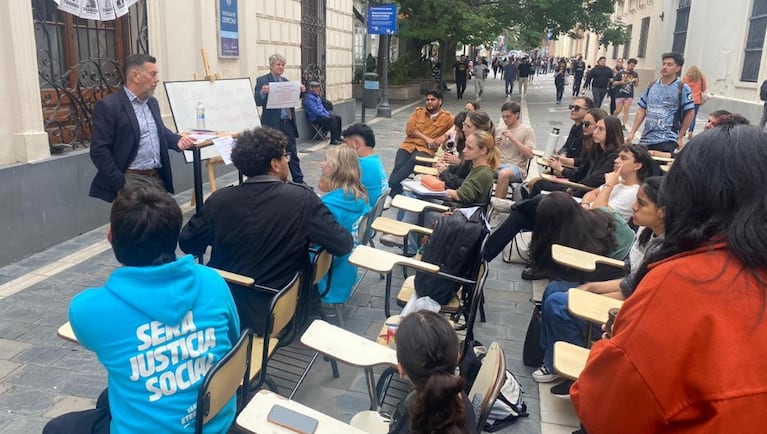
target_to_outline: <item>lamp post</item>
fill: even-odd
[[[382,117],[391,118],[392,114],[388,99],[388,78],[389,50],[391,34],[385,34],[381,36],[379,43],[382,44],[382,48],[381,52],[384,54],[380,60],[382,67],[381,69],[382,73],[379,78],[379,82],[381,87],[381,95],[378,107],[377,108],[377,116]]]

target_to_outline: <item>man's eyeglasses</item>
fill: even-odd
[[[287,153],[283,153],[282,156],[283,157],[288,161],[290,161],[291,157],[291,155],[290,154],[286,152]]]
[[[586,109],[582,107],[577,105],[570,105],[568,106],[569,110],[574,111],[578,111]]]

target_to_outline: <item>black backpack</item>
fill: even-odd
[[[481,210],[477,210],[469,219],[462,212],[446,213],[439,217],[435,225],[433,232],[424,246],[422,260],[439,266],[441,272],[468,279],[474,279],[472,275],[480,261],[480,251],[482,242],[488,231],[485,217]],[[428,296],[441,304],[448,304],[459,287],[459,283],[441,277],[432,273],[417,271],[415,277],[415,289],[418,297]]]
[[[760,89],[760,99],[767,102],[767,80],[766,80],[762,82]]]

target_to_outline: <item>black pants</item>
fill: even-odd
[[[287,136],[288,140],[286,150],[289,155],[290,153],[290,159],[288,163],[292,181],[295,183],[303,183],[303,174],[300,165],[300,161],[297,149],[296,142],[297,132],[294,127],[292,122],[285,120],[281,120],[279,129]]]
[[[666,142],[651,144],[647,144],[647,149],[650,150],[672,153],[672,154],[677,147],[679,143],[672,141],[668,141],[670,142]]]
[[[395,156],[395,163],[389,178],[390,196],[393,197],[398,194],[402,193],[403,189],[400,183],[404,180],[413,172],[415,165],[415,156],[429,156],[429,154],[423,152],[415,151],[410,153],[406,150],[399,148]]]
[[[110,434],[111,414],[108,399],[107,388],[99,395],[95,409],[76,412],[67,413],[57,417],[48,422],[43,429],[42,434]]]
[[[564,89],[564,85],[560,85],[562,86],[556,86],[556,98],[557,102],[561,102],[561,101],[563,97]]]
[[[329,117],[325,117],[316,119],[315,123],[321,126],[326,130],[330,132],[331,136],[331,141],[341,141],[341,135],[342,121],[341,117],[333,114],[332,113]]]
[[[578,96],[581,90],[582,78],[582,74],[580,77],[576,75],[573,82],[573,96]]]
[[[464,78],[456,78],[457,99],[462,99],[465,90],[467,85],[467,81],[466,77],[462,77]]]
[[[534,184],[532,189],[529,195],[530,198],[540,196],[541,191],[566,191],[567,187],[562,184],[547,180],[543,179],[538,181]]]
[[[485,259],[490,261],[498,255],[508,243],[512,241],[517,234],[524,229],[531,230],[535,229],[535,222],[537,206],[545,196],[539,195],[528,200],[522,201],[514,205],[509,216],[488,238],[485,248]]]
[[[604,99],[607,94],[607,88],[601,88],[593,87],[592,85],[592,94],[594,102],[594,108],[601,108]]]

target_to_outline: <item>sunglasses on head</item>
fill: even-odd
[[[576,105],[570,105],[568,106],[569,110],[574,111],[579,111],[584,109],[583,107]]]

